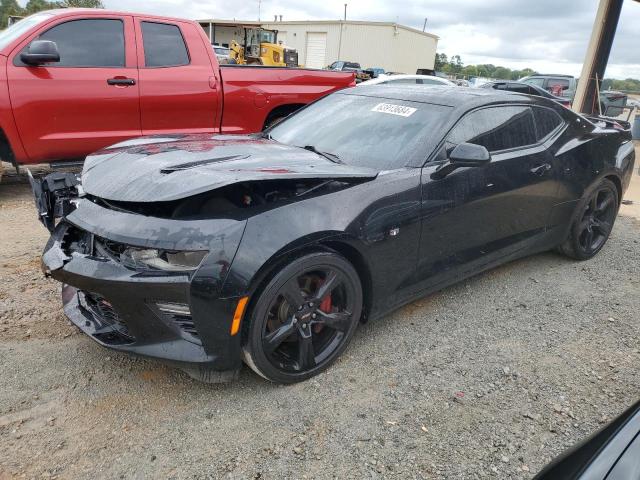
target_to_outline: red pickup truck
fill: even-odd
[[[204,30],[195,22],[171,18],[91,9],[63,9],[43,12],[26,18],[0,33],[0,158],[15,165],[81,159],[91,152],[123,140],[144,135],[190,132],[248,133],[260,131],[271,122],[332,91],[354,85],[353,73],[271,67],[220,66]]]

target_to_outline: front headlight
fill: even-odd
[[[141,270],[159,270],[175,272],[187,272],[195,270],[200,264],[208,252],[206,251],[170,251],[154,249],[145,249],[133,247],[127,247],[121,255],[121,259],[124,264],[129,267]]]

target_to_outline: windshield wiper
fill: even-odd
[[[332,153],[320,151],[315,148],[315,146],[311,145],[307,145],[301,148],[305,148],[304,149],[320,155],[334,163],[341,164],[343,163],[340,158],[336,155]]]

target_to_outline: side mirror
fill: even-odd
[[[477,166],[481,166],[490,162],[491,157],[486,147],[479,145],[467,143],[461,143],[454,148],[449,157],[449,161],[458,165],[459,166],[465,166],[470,167]]]
[[[56,42],[45,40],[34,40],[29,46],[27,52],[23,52],[20,57],[22,62],[28,65],[39,65],[47,63],[60,62],[60,57]]]
[[[458,168],[463,167],[480,167],[488,164],[491,160],[491,156],[487,149],[483,146],[469,143],[461,143],[456,146],[451,153],[447,162],[441,165],[431,174],[431,178],[435,180],[443,178]]]

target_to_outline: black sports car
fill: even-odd
[[[193,135],[141,138],[116,145],[87,158],[81,180],[58,173],[33,183],[41,218],[54,231],[42,255],[45,272],[64,284],[62,295],[66,314],[84,332],[106,347],[170,361],[198,379],[213,381],[232,377],[243,361],[268,380],[287,383],[307,379],[329,366],[345,349],[359,322],[384,314],[416,298],[515,258],[555,248],[576,259],[591,259],[606,243],[632,172],[634,155],[628,124],[582,117],[547,99],[480,89],[372,86],[344,90],[317,101],[262,134],[246,136]]]

